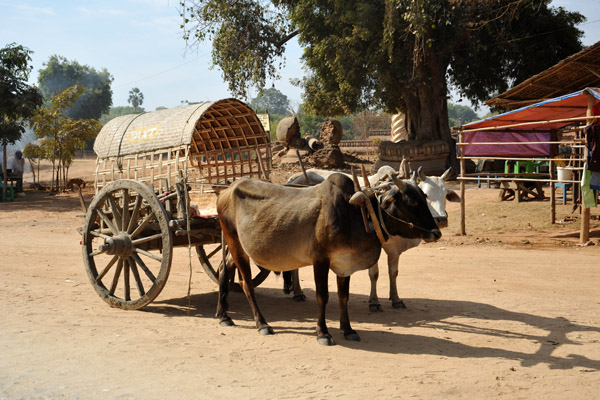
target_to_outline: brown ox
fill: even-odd
[[[318,185],[305,188],[285,187],[250,178],[240,179],[220,194],[217,201],[217,209],[223,234],[240,275],[243,289],[252,309],[258,330],[262,334],[272,334],[273,330],[267,323],[259,309],[254,295],[249,260],[251,259],[264,268],[274,271],[288,271],[313,264],[317,299],[319,310],[317,329],[318,343],[329,345],[334,343],[325,323],[325,311],[328,300],[328,273],[330,269],[337,275],[338,293],[340,305],[340,326],[347,340],[360,340],[359,336],[350,326],[347,305],[349,294],[350,275],[359,270],[367,269],[377,262],[381,251],[381,243],[374,232],[367,233],[363,224],[360,207],[361,202],[370,201],[374,208],[381,207],[381,221],[370,221],[386,227],[389,234],[432,241],[439,239],[441,234],[428,208],[424,194],[413,181],[396,179],[394,184],[390,184],[375,197],[369,199],[361,192],[355,193],[352,181],[344,175],[334,174]],[[220,275],[219,296],[217,315],[222,325],[234,325],[227,314],[228,272],[225,267]]]

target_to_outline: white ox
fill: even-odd
[[[446,210],[446,201],[455,202],[460,202],[461,198],[457,193],[447,187],[445,183],[449,178],[451,167],[440,176],[426,176],[420,167],[417,172],[413,174],[413,179],[417,180],[419,186],[426,196],[429,209],[439,228],[447,227],[448,223],[448,216]],[[394,308],[407,308],[398,295],[397,282],[399,258],[402,253],[419,245],[421,241],[420,239],[409,239],[398,236],[391,236],[382,246],[388,257],[388,269],[390,284],[390,299]],[[286,183],[286,185],[313,185],[323,181],[329,176],[337,171],[313,169],[306,170],[306,176],[302,173],[293,175]],[[376,262],[369,270],[369,275],[371,282],[371,288],[369,300],[369,307],[371,311],[382,311],[377,294],[377,282],[379,275],[379,268]],[[305,298],[299,282],[298,270],[293,270],[291,274],[291,282],[289,275],[284,274],[285,283],[283,288],[286,293],[293,291],[295,300],[302,302]],[[385,180],[390,173],[398,174],[392,167],[382,166],[375,175],[367,176],[371,186],[375,186]]]

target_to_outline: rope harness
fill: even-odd
[[[367,196],[366,206],[368,210],[370,216],[377,236],[379,240],[382,245],[388,240],[385,239],[384,232],[388,239],[392,236],[389,232],[386,226],[381,213],[382,209],[380,204],[379,199],[375,193],[371,190],[362,190]],[[388,216],[397,221],[405,224],[411,229],[415,228],[420,230],[424,232],[430,232],[429,230],[416,225],[409,221],[404,220],[393,215],[388,212],[387,210],[383,209],[383,210]],[[376,200],[377,208],[378,213],[376,214],[374,210],[370,200],[371,196],[376,196],[377,202]]]

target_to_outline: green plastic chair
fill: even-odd
[[[12,185],[7,185],[5,188],[1,182],[0,183],[0,201],[14,201],[15,195],[14,189]]]

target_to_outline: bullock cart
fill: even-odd
[[[204,270],[213,281],[218,282],[219,264],[228,257],[214,203],[215,190],[242,176],[256,176],[268,179],[271,162],[269,139],[256,115],[246,104],[234,99],[215,101],[147,113],[122,116],[109,121],[100,132],[94,144],[97,160],[94,185],[96,193],[89,205],[81,204],[86,209],[84,226],[80,229],[84,263],[93,287],[102,299],[112,306],[123,309],[139,309],[154,300],[164,287],[170,271],[174,247],[194,248]],[[261,268],[253,278],[254,284],[259,285],[270,272]]]

